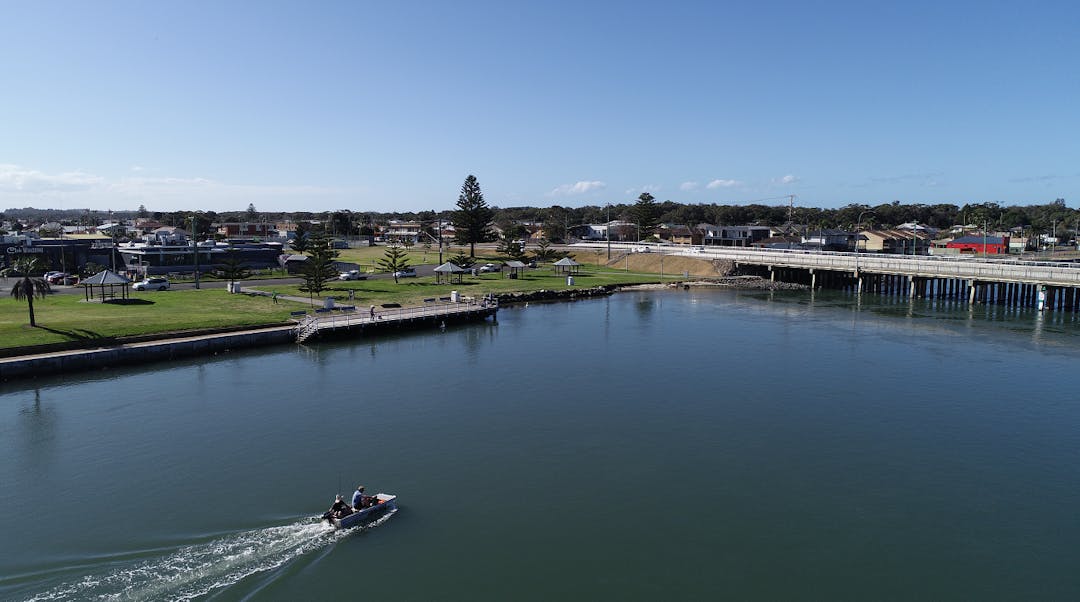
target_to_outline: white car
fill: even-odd
[[[343,281],[356,280],[367,280],[367,275],[362,273],[357,270],[351,270],[349,271],[340,273],[338,279]]]
[[[412,277],[416,277],[417,274],[414,268],[407,268],[393,273],[393,277],[397,278]]]
[[[479,267],[478,270],[479,273],[487,273],[498,272],[501,270],[501,266],[496,264],[491,263],[487,263]]]
[[[155,290],[160,291],[169,290],[170,284],[166,278],[160,277],[150,277],[133,284],[133,290],[140,291]]]

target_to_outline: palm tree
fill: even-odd
[[[44,264],[40,258],[22,258],[15,263],[15,270],[23,276],[16,283],[10,292],[11,296],[18,300],[26,299],[29,310],[30,327],[36,327],[33,301],[35,297],[42,298],[52,292],[49,283],[40,277],[32,277],[31,274],[44,272]]]

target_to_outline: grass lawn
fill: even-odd
[[[287,322],[290,311],[310,307],[283,300],[276,304],[268,297],[229,294],[223,289],[179,290],[160,292],[132,292],[128,303],[85,302],[82,294],[55,294],[34,302],[38,328],[30,328],[26,302],[12,299],[4,289],[0,294],[0,349],[98,338],[140,335],[188,330]],[[505,272],[462,277],[462,283],[436,284],[434,277],[406,278],[397,283],[390,279],[355,281],[331,281],[328,289],[315,296],[316,300],[331,296],[343,304],[382,304],[421,305],[424,299],[449,296],[455,289],[465,296],[479,297],[488,293],[523,292],[653,282],[661,281],[659,274],[635,272],[593,264],[589,260],[601,261],[598,256],[576,258],[583,264],[573,286],[566,285],[566,274],[556,275],[550,265],[526,271],[517,279],[507,278]],[[382,256],[385,246],[369,249],[351,249],[343,253],[343,259],[363,263]],[[296,285],[265,285],[262,290],[301,297],[309,297]],[[421,263],[425,251],[412,249],[412,262]],[[477,256],[478,263],[498,260],[497,255]],[[427,264],[438,262],[438,254],[428,251]],[[444,261],[452,254],[444,251]]]
[[[332,281],[329,288],[314,296],[316,300],[331,297],[342,303],[370,304],[397,303],[404,305],[419,305],[427,298],[448,296],[455,289],[465,296],[481,296],[488,293],[523,292],[546,290],[579,289],[605,285],[659,282],[660,278],[655,274],[638,274],[597,266],[582,266],[582,271],[574,275],[575,285],[567,286],[565,274],[555,275],[550,265],[533,270],[527,270],[517,279],[507,278],[505,273],[482,274],[478,276],[464,275],[461,283],[448,284],[444,283],[436,284],[434,277],[404,278],[397,283],[390,279],[355,281]],[[300,290],[299,285],[287,286],[262,287],[283,294],[307,297],[307,293]],[[351,290],[354,296],[350,302],[349,295]]]
[[[138,335],[183,330],[287,322],[290,310],[299,308],[296,304],[283,301],[275,305],[270,298],[229,294],[223,289],[152,292],[132,292],[128,303],[85,302],[82,294],[56,294],[34,301],[37,328],[30,328],[26,302],[8,297],[6,289],[0,296],[0,348],[16,347],[106,337]]]

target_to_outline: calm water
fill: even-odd
[[[1080,394],[1080,327],[1072,316],[941,306],[836,294],[669,291],[619,294],[609,299],[502,309],[496,322],[304,348],[285,346],[194,361],[3,385],[0,396],[0,599],[128,599],[297,600],[350,596],[397,600],[706,599],[1077,599],[1080,595]],[[332,532],[311,518],[358,482],[400,495],[400,511],[363,532]]]

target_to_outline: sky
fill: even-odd
[[[681,203],[768,204],[825,207],[889,202],[1038,204],[1064,198],[1074,208],[1080,195],[1080,35],[1080,2],[829,2],[783,1],[707,2],[319,1],[189,0],[72,2],[0,0],[0,208],[200,210],[321,211],[408,211],[452,209],[467,175],[476,174],[489,206],[575,206],[633,202],[642,192]]]

